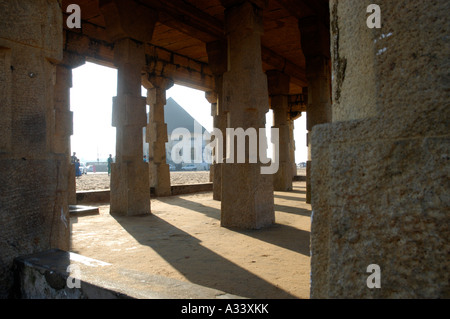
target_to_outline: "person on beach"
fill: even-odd
[[[76,152],[73,152],[73,155],[71,157],[71,162],[72,164],[76,164],[78,160],[78,158],[76,156]]]
[[[80,168],[81,164],[80,165],[80,160],[78,159],[75,164],[75,169],[76,177],[78,177],[82,176],[82,173]]]
[[[111,165],[113,162],[112,156],[110,153],[108,160],[107,159],[108,171],[108,176],[110,176],[111,172]]]

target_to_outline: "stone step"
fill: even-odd
[[[16,298],[23,299],[150,299],[244,299],[244,298],[214,289],[157,275],[119,268],[111,264],[70,252],[54,249],[47,251],[25,256],[21,256],[15,259],[15,278],[17,278],[15,290]]]

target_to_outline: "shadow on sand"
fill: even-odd
[[[167,222],[155,215],[149,215],[141,217],[115,217],[118,223],[141,244],[149,246],[183,275],[192,283],[223,291],[231,294],[254,299],[291,299],[296,297],[264,280],[202,245],[201,241]]]
[[[121,226],[141,244],[149,246],[192,283],[204,286],[240,296],[255,299],[290,299],[296,297],[252,273],[204,246],[199,239],[169,223],[157,215],[149,215],[141,217],[114,217]],[[287,225],[281,224],[274,224],[273,226],[259,230],[228,229],[232,231],[308,256],[310,255],[310,232]],[[207,206],[197,201],[184,198],[178,197],[161,198],[159,200],[174,207],[174,211],[179,207],[190,210],[192,214],[202,214],[206,217],[212,219],[220,224],[220,210],[214,207]],[[275,205],[276,211],[305,216],[311,216],[309,211],[295,206]],[[284,266],[280,263],[280,272]],[[300,201],[302,199],[291,197],[296,199]]]

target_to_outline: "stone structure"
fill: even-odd
[[[311,179],[310,181],[312,163],[311,152],[311,144],[310,135],[315,125],[331,122],[331,92],[330,83],[331,79],[330,60],[330,43],[329,30],[319,17],[307,17],[299,20],[299,26],[301,33],[301,39],[303,51],[306,59],[306,75],[308,83],[307,120],[308,140],[307,183],[307,190],[306,199],[307,203],[311,203]]]
[[[146,99],[141,96],[142,72],[146,64],[144,43],[151,40],[156,19],[156,13],[149,9],[139,8],[136,3],[128,4],[123,1],[100,1],[99,7],[105,19],[107,35],[110,40],[114,42],[114,64],[118,70],[117,95],[114,99],[113,104],[112,124],[116,129],[116,162],[111,165],[111,214],[124,215],[140,215],[150,213],[150,202],[148,166],[142,159],[142,147],[143,143],[142,128],[147,125],[146,117]]]
[[[249,128],[265,128],[265,116],[269,108],[267,79],[262,69],[261,50],[262,16],[263,7],[259,7],[248,1],[237,5],[228,7],[225,12],[226,28],[229,44],[228,70],[223,75],[223,110],[227,115],[227,128],[241,128],[245,130]],[[273,191],[273,175],[261,175],[261,163],[249,163],[249,144],[245,145],[246,157],[246,163],[237,163],[237,151],[231,152],[227,137],[227,160],[222,166],[222,208],[221,225],[228,227],[259,228],[270,225],[274,222]],[[236,158],[230,158],[228,154],[233,154]],[[259,136],[257,138],[267,138]]]
[[[387,0],[378,0],[382,10],[382,29],[368,29],[364,22],[367,16],[365,10],[371,1],[330,1],[333,74],[333,123],[315,126],[312,133],[312,196],[313,218],[311,244],[312,287],[310,295],[315,298],[450,298],[448,266],[450,248],[448,179],[449,173],[449,121],[450,117],[448,72],[449,52],[442,45],[448,42],[449,23],[446,12],[450,9],[450,3],[445,1],[425,2],[411,0],[400,3]],[[371,273],[366,270],[373,263],[380,267],[381,288],[369,289],[366,282]]]
[[[0,299],[12,294],[14,258],[53,249],[70,250],[69,203],[73,202],[73,169],[69,162],[72,124],[69,100],[71,69],[88,60],[118,68],[117,96],[113,99],[113,126],[117,128],[116,158],[111,177],[111,213],[127,216],[150,213],[150,181],[158,195],[168,195],[171,191],[163,146],[167,139],[164,120],[165,91],[173,82],[204,90],[212,106],[215,126],[223,131],[227,128],[265,128],[265,114],[272,107],[275,117],[274,126],[280,129],[280,171],[274,176],[261,174],[262,162],[213,164],[214,198],[221,201],[221,226],[256,229],[274,224],[273,190],[290,190],[294,168],[293,120],[307,111],[310,150],[307,197],[313,208],[311,243],[311,297],[316,298],[342,298],[449,297],[448,280],[449,225],[448,208],[449,127],[448,86],[448,1],[377,1],[382,11],[382,28],[372,30],[366,25],[368,1],[308,0],[85,0],[0,0],[0,257]],[[81,7],[81,30],[68,27],[66,7],[73,2]],[[381,288],[369,288],[367,266],[380,265]],[[143,127],[148,129],[147,141],[153,145],[150,165],[142,161]],[[145,110],[147,102],[154,108],[148,124]],[[141,84],[149,90],[147,99],[141,96]],[[307,107],[297,102],[307,97]],[[234,149],[224,147],[224,157]]]
[[[68,202],[72,205],[76,204],[76,192],[75,169],[74,165],[70,161],[71,152],[70,145],[70,137],[73,133],[73,115],[70,109],[70,89],[72,86],[72,69],[77,67],[85,63],[85,59],[81,56],[71,54],[67,52],[63,56],[63,61],[56,66],[56,78],[54,92],[55,124],[55,152],[65,155],[67,163],[69,167],[68,178]]]
[[[276,70],[270,70],[268,73],[268,80],[269,93],[271,97],[271,106],[273,111],[274,121],[273,127],[279,130],[279,141],[290,141],[291,137],[292,126],[289,124],[290,120],[289,115],[289,92],[290,78],[285,74]],[[279,143],[278,154],[274,154],[274,160],[279,161],[279,170],[273,175],[274,186],[274,190],[279,191],[288,191],[292,190],[293,175],[292,164],[293,159],[291,150],[292,144],[283,142]]]
[[[0,1],[0,114],[0,203],[0,298],[7,298],[11,292],[13,277],[12,267],[13,259],[19,255],[42,251],[52,248],[69,249],[70,238],[68,200],[68,184],[69,161],[66,152],[71,131],[70,121],[62,121],[57,124],[55,117],[61,119],[70,117],[64,103],[54,103],[61,100],[55,94],[55,81],[64,86],[61,69],[57,72],[57,62],[63,60],[62,16],[60,7],[56,1],[31,1],[21,1],[20,6],[13,2],[7,1]]]
[[[168,140],[167,124],[165,123],[164,110],[166,103],[166,90],[173,86],[173,82],[171,79],[162,77],[151,77],[146,79],[148,91],[148,103],[150,107],[149,121],[146,132],[146,138],[149,145],[149,154],[150,186],[155,188],[156,196],[171,196],[170,179],[170,173],[169,166],[166,162],[166,144]]]
[[[211,104],[211,114],[213,117],[213,122],[214,128],[219,129],[222,134],[222,138],[224,138],[223,132],[226,132],[227,124],[227,116],[224,110],[223,91],[223,74],[227,71],[228,65],[228,53],[227,42],[219,39],[218,41],[207,43],[206,47],[208,56],[209,65],[214,76],[215,84],[214,91],[207,92],[206,97]],[[213,183],[213,198],[220,201],[222,196],[222,162],[226,154],[226,145],[223,140],[221,150],[216,148],[213,155],[213,161],[210,172],[211,172],[211,180]]]

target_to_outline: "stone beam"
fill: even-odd
[[[104,18],[107,26],[106,30],[110,40],[114,42],[124,38],[132,38],[140,42],[145,43],[151,42],[156,21],[158,20],[157,12],[132,0],[99,0],[99,5],[100,11]]]
[[[170,27],[178,30],[188,35],[196,38],[206,43],[213,42],[219,40],[226,40],[224,26],[221,22],[195,7],[183,1],[179,0],[162,3],[156,0],[141,0],[144,4],[160,12],[160,22]],[[304,87],[306,83],[305,70],[287,59],[267,48],[262,45],[262,58],[264,62],[274,68],[284,72],[290,76],[292,82]],[[231,7],[243,2],[243,0],[220,0],[225,7]],[[257,8],[263,8],[267,6],[267,0],[250,0]]]
[[[304,68],[297,65],[285,58],[271,50],[265,47],[262,47],[262,60],[267,64],[278,70],[283,72],[291,77],[291,81],[301,87],[305,86],[307,82],[306,77],[306,71]]]
[[[196,7],[185,1],[179,0],[164,1],[164,2],[157,0],[141,0],[142,3],[156,10],[160,13],[160,22],[164,24],[201,40],[207,43],[224,37],[224,27],[222,23],[213,17],[202,11]]]
[[[210,91],[215,89],[215,82],[213,74],[208,64],[191,59],[187,57],[165,49],[151,45],[146,45],[146,64],[145,71],[150,75],[155,76],[159,76],[172,79],[177,84],[205,91]]]
[[[200,90],[207,91],[214,89],[214,78],[209,66],[207,63],[194,60],[166,49],[149,44],[145,44],[146,64],[144,70],[148,73],[160,76],[172,78],[175,83]],[[104,29],[90,25],[91,28],[95,29],[96,39],[84,34],[69,30],[64,30],[65,47],[64,51],[84,56],[88,60],[110,67],[114,67],[114,44],[107,40]],[[89,24],[84,24],[84,28],[88,28]]]
[[[299,19],[303,19],[309,17],[313,17],[320,18],[321,22],[326,26],[330,25],[329,24],[329,16],[328,1],[318,0],[275,0],[280,4],[288,11],[294,16]]]
[[[166,6],[155,0],[143,2],[148,9],[158,10],[159,22],[185,33],[206,43],[225,40],[223,24],[200,10],[182,2],[175,5],[171,2]],[[65,50],[85,56],[95,62],[109,66],[113,66],[114,45],[111,41],[111,36],[106,33],[106,29],[82,20],[83,31],[64,29]],[[194,60],[163,48],[157,47],[147,43],[149,50],[157,50],[162,64],[150,64],[149,67],[160,73],[167,64],[174,64],[174,60],[186,60],[189,62],[175,63],[177,70],[169,76],[178,84],[206,91],[213,89],[213,80],[210,76],[207,64]],[[297,65],[266,47],[262,46],[262,58],[265,63],[275,69],[282,71],[290,76],[292,82],[302,87],[306,85],[306,77],[304,68]],[[187,17],[196,16],[196,24],[192,23],[192,19],[182,18],[186,12],[191,12]],[[200,71],[195,65],[202,65]]]

